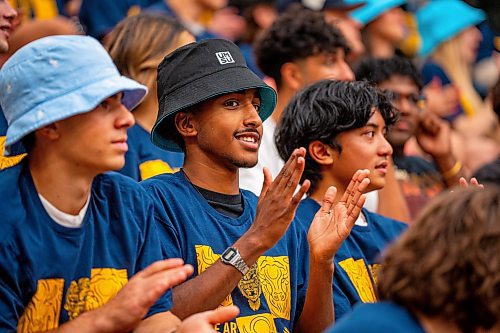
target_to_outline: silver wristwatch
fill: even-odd
[[[226,264],[231,265],[240,271],[243,275],[243,276],[247,274],[250,269],[248,266],[241,257],[240,254],[237,249],[232,247],[228,247],[222,254],[220,258],[223,263]]]

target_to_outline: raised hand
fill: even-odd
[[[310,182],[306,180],[296,193],[296,190],[303,172],[305,164],[305,156],[306,152],[304,148],[295,149],[291,156],[274,181],[272,181],[269,171],[264,168],[264,182],[261,194],[259,200],[255,219],[247,234],[257,236],[262,246],[267,249],[271,248],[284,234],[289,226],[294,217],[296,209],[301,199],[309,188]]]
[[[470,186],[474,186],[479,188],[484,189],[484,185],[479,183],[477,179],[474,177],[470,179],[470,185],[464,177],[461,177],[459,181],[459,184],[461,188],[466,188]]]
[[[435,158],[438,158],[451,155],[451,130],[449,124],[430,112],[426,112],[420,115],[419,127],[416,132],[416,139],[422,150]]]
[[[199,333],[215,333],[214,325],[226,322],[235,318],[239,313],[238,307],[234,306],[229,306],[227,307],[220,307],[215,310],[213,310],[195,314],[185,319],[178,328],[176,332],[179,333],[190,333],[194,332]]]
[[[340,201],[335,204],[335,199],[337,192],[335,187],[329,187],[325,194],[321,208],[316,214],[310,227],[308,234],[308,240],[310,248],[311,259],[316,261],[325,263],[332,262],[334,256],[340,247],[343,241],[347,238],[359,215],[365,201],[365,195],[363,194],[370,182],[368,176],[370,171],[366,170],[358,170],[353,176],[345,192]]]

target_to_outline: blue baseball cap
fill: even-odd
[[[276,6],[279,12],[285,11],[288,7],[290,5],[294,3],[300,3],[305,7],[312,10],[335,9],[348,10],[352,10],[361,6],[367,1],[365,0],[277,0]]]
[[[438,46],[443,42],[453,37],[468,27],[476,25],[486,19],[486,17],[483,11],[470,6],[463,1],[455,0],[441,0],[430,2],[419,10],[416,15],[418,30],[421,37],[421,47],[418,53],[419,56],[427,56]]]
[[[98,41],[91,37],[81,36],[67,36],[62,35],[42,38],[26,45],[17,51],[4,65],[0,71],[0,103],[8,124],[4,156],[9,156],[11,146],[33,131],[60,120],[90,111],[96,107],[105,99],[119,92],[123,92],[122,103],[130,110],[137,106],[147,93],[147,88],[133,80],[121,76],[107,52]]]
[[[406,0],[367,0],[365,5],[360,8],[355,10],[350,14],[352,18],[363,25],[366,25],[373,21],[381,15],[387,11],[391,9],[402,5],[406,3]]]

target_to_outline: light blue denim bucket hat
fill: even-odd
[[[360,23],[364,26],[368,24],[390,9],[400,6],[408,2],[405,0],[367,0],[365,5],[351,12],[350,15],[354,20]]]
[[[440,0],[430,2],[420,9],[416,14],[417,25],[422,42],[418,55],[423,57],[427,56],[442,43],[458,34],[463,30],[467,28],[478,24],[487,18],[483,11],[470,6],[463,1],[457,0]]]
[[[10,147],[31,132],[57,121],[90,111],[96,107],[105,99],[119,92],[123,92],[122,104],[130,110],[136,107],[142,100],[147,92],[147,88],[137,82],[120,75],[109,55],[99,42],[92,37],[82,36],[67,36],[62,35],[46,37],[32,42],[17,51],[4,65],[0,71],[0,103],[8,124],[4,155],[9,156]]]

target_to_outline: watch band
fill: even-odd
[[[221,258],[221,261],[225,264],[231,265],[234,267],[243,274],[243,276],[247,274],[250,269],[248,266],[241,257],[240,253],[239,252],[236,248],[232,247],[228,247],[222,254],[220,258]]]

